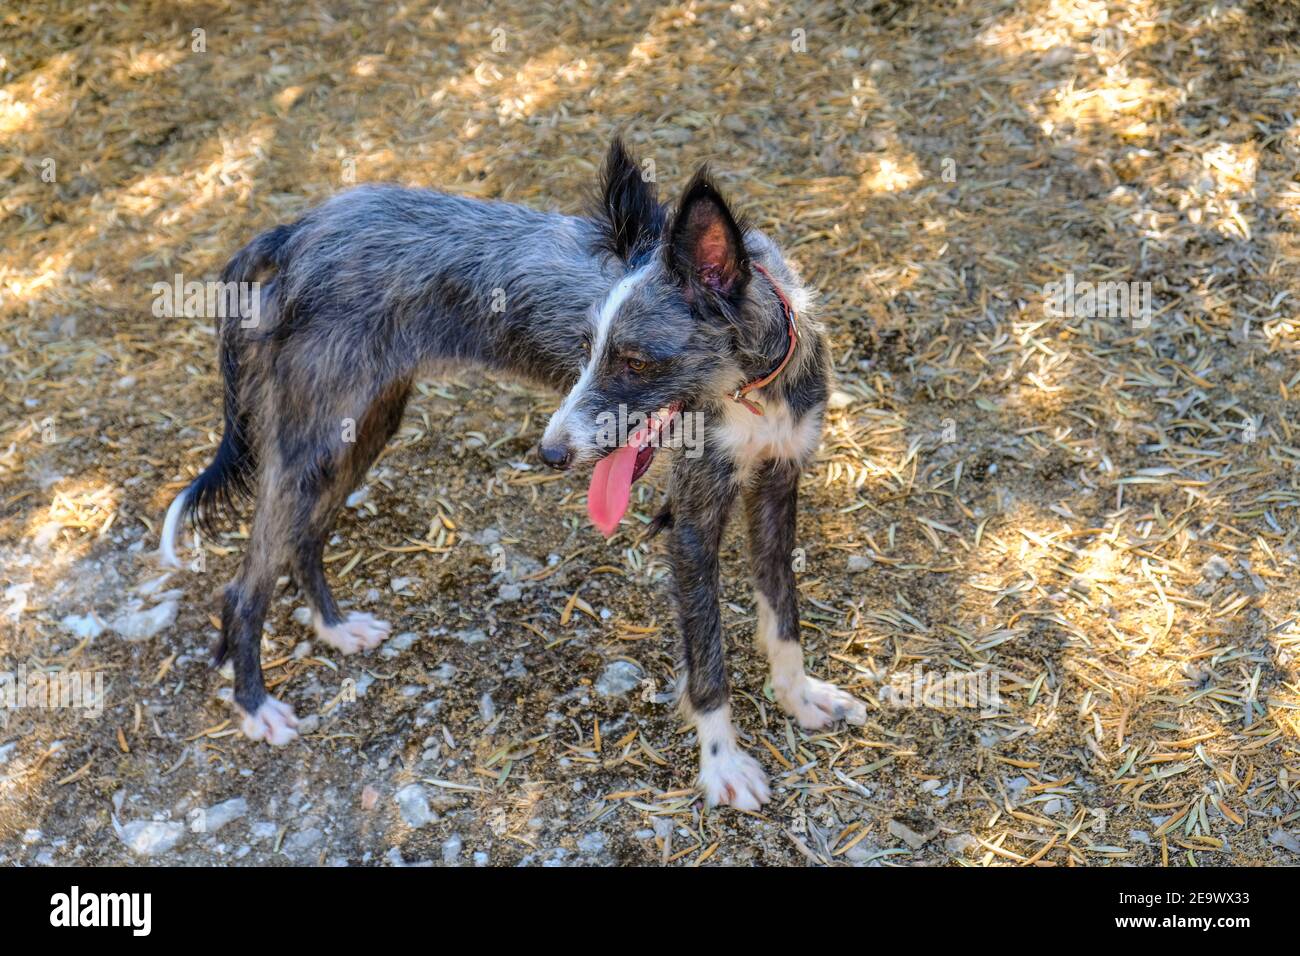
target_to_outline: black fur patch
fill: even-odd
[[[598,249],[613,255],[631,267],[639,266],[656,248],[663,234],[667,216],[666,209],[658,200],[656,183],[645,181],[642,171],[619,137],[611,143],[604,165],[599,206],[593,217],[599,227]]]

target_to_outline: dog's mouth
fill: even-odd
[[[653,445],[646,445],[637,451],[634,468],[632,474],[631,480],[633,484],[642,477],[649,468],[656,454],[657,447]]]
[[[631,486],[649,469],[659,445],[657,438],[662,430],[680,410],[680,403],[674,403],[652,414],[647,424],[628,437],[627,443],[615,449],[599,461],[593,470],[588,495],[588,512],[593,525],[607,537],[613,534],[629,506]]]

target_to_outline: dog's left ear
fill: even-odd
[[[657,244],[665,224],[665,213],[658,200],[656,183],[647,180],[620,138],[614,138],[608,151],[602,172],[601,205],[597,218],[601,231],[601,246],[630,266]]]
[[[749,257],[743,240],[743,231],[720,194],[713,185],[707,167],[701,167],[684,191],[673,219],[668,242],[669,265],[674,274],[686,285],[688,294],[700,293],[726,310],[736,310],[741,303],[750,277]]]

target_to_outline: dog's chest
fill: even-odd
[[[808,414],[795,418],[783,402],[764,403],[764,415],[757,415],[738,403],[725,404],[722,419],[715,430],[715,437],[743,475],[757,463],[771,459],[780,459],[803,463],[816,449],[821,433],[821,417],[817,414]]]

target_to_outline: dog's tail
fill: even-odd
[[[176,537],[181,526],[188,521],[210,533],[218,516],[235,509],[239,502],[249,496],[257,464],[250,433],[250,415],[242,405],[240,392],[241,364],[250,336],[242,333],[256,330],[244,327],[245,318],[234,308],[225,318],[219,334],[218,360],[223,379],[223,434],[214,459],[201,474],[174,499],[167,512],[160,538],[160,560],[165,565],[176,567],[180,565],[175,549]],[[286,259],[284,248],[298,226],[294,224],[277,227],[258,236],[234,256],[222,272],[221,280],[229,290],[231,283],[251,283],[267,269],[282,267]]]

